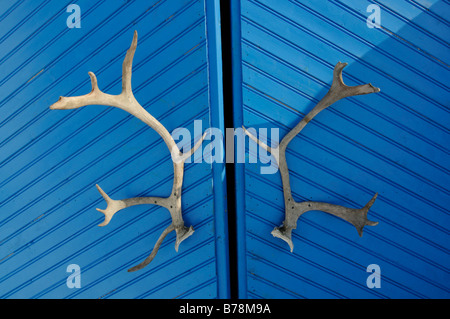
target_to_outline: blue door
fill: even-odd
[[[233,69],[234,115],[235,127],[260,128],[278,128],[280,140],[312,109],[327,92],[332,82],[334,66],[339,62],[349,63],[342,73],[346,85],[357,85],[370,82],[381,89],[379,93],[351,97],[339,101],[316,116],[289,144],[286,153],[293,198],[298,202],[317,201],[353,208],[361,208],[378,192],[378,197],[368,213],[369,219],[379,223],[374,227],[365,227],[363,236],[359,237],[353,226],[342,219],[320,211],[311,211],[301,216],[292,235],[293,253],[284,241],[271,235],[271,231],[283,223],[285,207],[280,173],[261,174],[261,168],[270,165],[259,162],[236,165],[236,192],[237,204],[239,297],[245,298],[450,298],[449,254],[450,152],[450,98],[448,82],[450,74],[449,25],[447,17],[450,9],[448,1],[377,1],[237,0],[232,2]]]
[[[204,130],[209,127],[221,127],[222,101],[219,14],[218,1],[188,0],[168,1],[76,0],[14,1],[3,1],[0,10],[0,151],[0,298],[225,298],[229,296],[227,238],[225,214],[223,164],[192,163],[185,164],[182,194],[182,209],[185,226],[193,226],[194,233],[180,244],[176,253],[174,231],[166,237],[153,261],[146,267],[134,273],[126,270],[141,262],[149,255],[163,230],[171,224],[171,216],[166,208],[152,205],[133,206],[121,211],[104,227],[98,227],[105,217],[95,209],[105,209],[106,203],[96,188],[97,183],[113,199],[170,195],[174,176],[171,155],[160,135],[135,117],[117,108],[96,105],[73,110],[50,110],[49,106],[56,102],[60,96],[77,96],[89,93],[91,89],[88,72],[92,71],[97,77],[99,89],[110,94],[121,93],[122,64],[136,29],[139,35],[133,63],[132,88],[137,101],[170,132],[184,127],[194,136],[194,121],[199,121]]]

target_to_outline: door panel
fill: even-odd
[[[140,271],[128,273],[127,269],[141,262],[148,256],[161,233],[172,222],[168,210],[158,206],[145,205],[130,207],[116,215],[106,227],[97,227],[105,217],[94,208],[105,209],[106,203],[95,188],[97,183],[114,199],[142,196],[168,196],[171,191],[173,176],[172,160],[166,145],[157,133],[138,119],[121,110],[105,106],[90,106],[74,110],[48,110],[60,96],[84,95],[91,90],[88,72],[95,72],[101,91],[118,95],[121,90],[122,63],[136,29],[139,35],[133,66],[132,84],[135,97],[145,109],[165,126],[169,132],[181,127],[187,128],[194,138],[194,120],[201,121],[203,129],[222,126],[218,114],[222,114],[221,87],[220,41],[218,1],[59,1],[46,1],[10,1],[1,11],[0,69],[2,74],[0,96],[1,125],[0,204],[1,208],[0,229],[0,295],[4,298],[224,298],[229,296],[227,239],[223,180],[219,179],[222,166],[203,163],[186,163],[182,199],[183,214],[186,225],[194,227],[194,234],[180,244],[178,253],[174,250],[175,238],[174,231],[167,236],[152,263]],[[73,12],[66,8],[74,2],[81,10],[81,28],[68,28],[67,20]],[[81,288],[69,288],[67,281],[72,272],[67,267],[73,264],[78,265],[81,272]]]
[[[440,15],[448,5],[443,1],[422,2],[376,1],[380,14],[381,28],[368,28],[367,19],[375,10],[368,7],[374,1],[302,1],[244,0],[232,2],[234,102],[235,127],[279,129],[280,140],[302,119],[327,92],[332,80],[333,68],[338,61],[349,63],[342,73],[346,85],[370,83],[382,89],[380,93],[342,99],[319,114],[289,144],[286,154],[290,172],[290,183],[295,201],[316,201],[356,208],[364,206],[375,193],[379,194],[368,214],[368,219],[380,222],[376,227],[364,227],[364,235],[360,238],[352,225],[337,217],[318,211],[311,211],[301,216],[293,233],[293,254],[285,242],[271,235],[271,231],[282,223],[284,216],[284,201],[280,174],[261,174],[261,168],[269,164],[247,162],[236,166],[236,183],[238,243],[239,295],[243,298],[440,298],[449,296],[449,218],[447,205],[450,199],[448,162],[449,158],[449,90],[445,79],[449,76],[448,24]],[[366,282],[374,280],[367,268],[373,264],[378,265],[381,272],[381,288],[369,288]]]

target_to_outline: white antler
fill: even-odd
[[[286,159],[286,149],[289,143],[317,114],[342,98],[353,96],[379,92],[381,90],[369,84],[354,86],[348,86],[344,84],[342,77],[342,72],[347,63],[338,62],[334,68],[332,84],[328,92],[308,114],[284,137],[278,146],[271,148],[259,140],[247,130],[244,127],[244,132],[253,140],[257,142],[260,146],[273,155],[278,165],[282,180],[285,209],[285,219],[280,227],[275,227],[273,231],[271,232],[273,236],[280,238],[287,242],[293,252],[293,244],[291,236],[292,229],[296,229],[298,219],[303,213],[313,210],[318,210],[323,211],[341,218],[349,222],[355,226],[360,236],[362,236],[364,225],[374,226],[379,223],[367,220],[368,211],[375,201],[377,194],[361,209],[354,209],[332,204],[317,202],[297,202],[293,199],[289,179],[289,172]]]
[[[136,205],[151,204],[162,206],[169,210],[172,218],[172,222],[170,226],[165,229],[155,245],[151,254],[144,262],[128,270],[129,271],[135,271],[144,267],[152,261],[166,235],[175,229],[176,233],[176,239],[175,248],[177,252],[180,243],[194,232],[192,226],[188,228],[184,225],[181,206],[181,196],[184,173],[184,162],[201,146],[206,133],[202,137],[189,152],[183,153],[179,149],[171,135],[163,125],[143,108],[137,101],[133,95],[131,83],[133,58],[137,47],[137,32],[135,31],[131,45],[126,54],[122,67],[122,92],[118,95],[111,95],[103,92],[99,89],[96,76],[92,72],[88,72],[91,79],[92,89],[90,93],[82,96],[66,97],[60,97],[58,101],[49,107],[52,109],[72,109],[90,105],[105,105],[119,108],[133,115],[154,129],[162,138],[166,144],[172,156],[174,171],[174,180],[171,194],[167,197],[142,197],[119,200],[112,200],[97,184],[97,188],[107,203],[106,210],[96,209],[105,215],[105,221],[98,226],[104,226],[108,224],[115,213],[125,208]]]

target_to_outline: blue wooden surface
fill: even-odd
[[[236,167],[236,186],[238,233],[239,296],[245,298],[450,298],[449,252],[450,154],[449,116],[450,34],[448,15],[450,8],[448,1],[377,1],[237,0],[232,2],[234,101],[235,126],[279,128],[281,138],[323,97],[331,83],[333,66],[339,61],[349,63],[344,72],[344,81],[348,86],[370,82],[381,89],[381,93],[349,98],[340,101],[320,114],[289,144],[287,155],[293,195],[297,201],[311,200],[328,202],[351,207],[361,207],[378,191],[379,196],[369,213],[369,219],[379,221],[379,226],[366,228],[361,239],[352,225],[334,216],[320,212],[310,212],[301,216],[293,233],[294,253],[290,253],[287,243],[270,235],[272,228],[280,225],[284,217],[284,206],[280,174],[260,175],[261,164],[241,164]],[[368,289],[366,266],[377,263],[381,269],[381,288]],[[366,21],[368,15],[367,6],[372,3],[380,5],[382,28],[367,28]]]
[[[218,1],[177,0],[143,1],[102,0],[40,1],[2,1],[0,15],[0,298],[225,298],[229,296],[227,239],[224,197],[223,167],[204,163],[186,164],[183,194],[183,211],[186,225],[194,225],[195,234],[182,243],[178,253],[174,250],[174,233],[167,237],[153,262],[141,271],[128,274],[127,269],[140,262],[149,254],[161,232],[171,221],[168,211],[155,206],[132,207],[118,213],[107,227],[96,227],[103,219],[103,215],[94,209],[107,207],[95,187],[96,182],[112,197],[116,199],[139,196],[167,196],[172,186],[173,170],[169,152],[159,135],[137,119],[120,110],[104,106],[91,106],[75,110],[51,111],[47,108],[61,96],[83,95],[90,91],[89,70],[97,74],[100,90],[117,95],[121,88],[121,66],[135,29],[140,34],[133,65],[133,91],[138,101],[170,131],[178,127],[187,127],[193,135],[193,120],[202,120],[204,129],[222,122],[220,42]],[[68,29],[66,7],[72,3],[79,4],[82,14],[80,29]],[[78,264],[81,268],[81,289],[69,289],[66,285],[68,264]]]

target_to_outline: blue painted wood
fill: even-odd
[[[361,239],[352,226],[340,219],[322,212],[311,212],[302,216],[293,235],[294,253],[290,253],[287,244],[269,234],[274,227],[280,225],[285,214],[280,174],[262,175],[260,171],[261,163],[238,165],[236,171],[236,186],[238,231],[239,295],[244,298],[450,298],[449,214],[450,190],[449,153],[450,95],[447,81],[450,74],[449,25],[447,17],[450,7],[448,1],[378,1],[236,0],[232,2],[234,95],[234,126],[279,128],[281,138],[324,96],[330,86],[333,66],[339,61],[350,63],[344,71],[345,84],[352,85],[370,82],[381,89],[381,93],[342,100],[317,116],[289,145],[287,155],[293,193],[297,201],[307,200],[322,201],[353,207],[361,207],[378,191],[379,196],[369,213],[369,219],[379,221],[377,227],[367,227]],[[377,263],[381,268],[381,288],[368,289],[366,266]],[[372,3],[380,5],[382,28],[367,28],[366,21],[368,15],[367,6]]]
[[[171,1],[72,0],[24,1],[5,2],[0,11],[0,297],[5,298],[227,298],[229,294],[227,239],[223,180],[219,178],[225,168],[203,163],[187,163],[184,183],[183,206],[186,224],[194,226],[195,234],[182,243],[178,253],[174,251],[174,233],[167,237],[153,262],[141,271],[129,274],[126,269],[140,262],[149,254],[161,232],[171,221],[166,209],[151,206],[132,207],[116,215],[107,227],[97,227],[104,217],[94,209],[107,206],[95,188],[96,182],[114,199],[140,196],[165,196],[171,191],[173,172],[170,154],[159,135],[137,119],[120,110],[102,106],[94,106],[68,111],[51,111],[47,108],[61,96],[83,95],[91,90],[87,71],[94,71],[104,92],[119,94],[121,87],[121,65],[134,31],[138,30],[139,38],[133,66],[133,91],[138,101],[170,131],[178,127],[186,127],[193,133],[193,120],[201,120],[204,128],[220,124],[222,111],[220,45],[218,1],[181,0]],[[72,3],[78,4],[82,12],[81,29],[68,29],[66,6]],[[81,268],[81,289],[69,289],[66,284],[68,264],[78,264]]]

